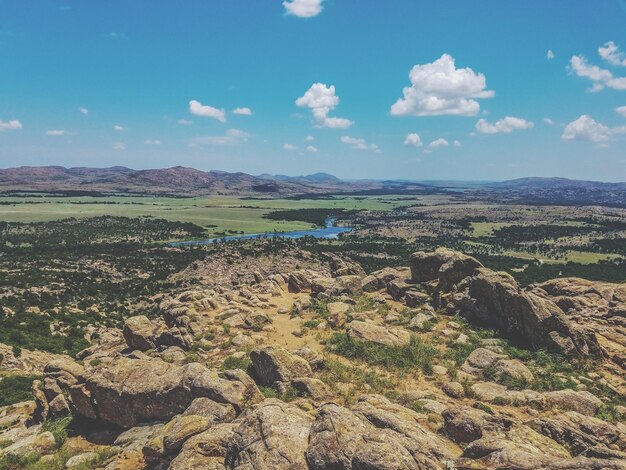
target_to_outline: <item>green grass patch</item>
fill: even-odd
[[[248,355],[246,355],[243,357],[228,356],[224,361],[222,365],[221,369],[224,370],[240,369],[246,371],[248,370],[252,363]]]
[[[428,374],[432,372],[433,363],[438,354],[437,348],[431,343],[416,335],[412,335],[409,344],[404,346],[390,346],[355,340],[351,340],[345,333],[335,333],[329,340],[326,346],[331,351],[346,358],[360,360],[372,365],[381,366],[385,368],[405,370],[412,369],[419,369]]]

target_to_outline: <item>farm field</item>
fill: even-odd
[[[152,196],[61,197],[51,196],[41,197],[0,197],[0,221],[25,223],[53,221],[68,218],[84,218],[104,216],[145,217],[159,218],[174,222],[186,222],[193,223],[207,229],[207,235],[229,232],[246,233],[259,233],[275,231],[295,231],[313,228],[313,224],[296,220],[272,220],[264,218],[268,213],[277,210],[320,209],[368,210],[387,211],[403,206],[416,203],[416,199],[395,196],[347,197],[336,197],[325,199],[251,199],[225,196],[184,198]]]

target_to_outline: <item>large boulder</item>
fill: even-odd
[[[442,469],[446,468],[446,463],[458,456],[458,449],[418,424],[418,415],[413,411],[398,405],[393,404],[381,396],[363,396],[351,411],[333,403],[328,403],[321,406],[316,420],[311,429],[309,444],[306,454],[309,469],[315,470],[338,469],[336,470],[367,469],[393,470],[409,468]]]
[[[532,349],[545,349],[571,356],[601,355],[601,349],[593,333],[569,320],[565,314],[554,302],[530,292],[524,292],[510,275],[483,268],[475,269],[474,274],[462,283],[463,295],[455,299],[455,308],[473,323],[498,330],[516,343]]]
[[[290,353],[283,348],[271,346],[266,346],[253,350],[250,354],[250,358],[252,362],[252,372],[258,383],[264,386],[271,386],[276,382],[287,382],[300,377],[312,377],[312,371],[308,362],[303,358]]]
[[[482,264],[474,258],[459,252],[444,248],[439,248],[434,252],[416,252],[411,255],[410,260],[411,277],[413,281],[422,283],[437,280],[439,290],[449,290],[452,286],[456,284],[473,273],[475,269],[482,267]]]
[[[150,320],[147,316],[142,315],[128,318],[124,321],[123,334],[126,342],[130,348],[144,351],[154,349],[158,346],[158,339],[160,335],[166,331],[164,325],[160,325]]]
[[[307,468],[305,454],[309,439],[309,433],[313,420],[311,416],[295,406],[275,399],[268,399],[249,408],[240,416],[232,438],[229,442],[225,461],[226,467],[237,470],[259,469],[272,469],[299,470]]]
[[[192,437],[185,442],[180,452],[171,462],[168,468],[171,470],[224,470],[224,458],[225,458],[229,441],[233,438],[236,424],[232,423],[224,423],[212,427],[208,430]]]
[[[176,365],[156,359],[132,359],[125,357],[117,357],[89,371],[71,361],[53,361],[46,368],[43,394],[38,394],[39,399],[47,402],[40,407],[52,410],[54,403],[62,399],[67,406],[67,410],[87,418],[126,428],[131,428],[142,422],[167,420],[185,411],[195,398],[205,397],[239,410],[261,399],[261,395],[253,381],[242,371],[213,371],[198,363]]]

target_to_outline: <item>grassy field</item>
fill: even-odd
[[[259,233],[277,230],[282,231],[306,230],[312,228],[312,224],[296,221],[275,221],[262,218],[272,210],[287,209],[320,208],[359,210],[389,210],[404,205],[415,204],[415,200],[391,196],[351,197],[339,197],[331,199],[304,199],[300,200],[278,199],[244,199],[227,196],[183,198],[130,196],[92,197],[46,197],[20,198],[0,197],[0,220],[10,222],[33,222],[57,220],[72,217],[93,217],[105,215],[133,217],[149,216],[173,221],[190,222],[207,228],[209,234],[230,231],[249,233]]]

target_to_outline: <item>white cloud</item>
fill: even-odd
[[[460,141],[456,140],[454,140],[453,145],[456,147],[462,147],[462,145]]]
[[[548,60],[553,60],[555,57],[555,55],[553,51],[552,50],[548,50],[546,54],[547,61]]]
[[[63,130],[48,130],[46,133],[46,135],[51,136],[61,136],[74,135],[74,133]]]
[[[287,14],[292,15],[303,18],[308,18],[316,16],[323,10],[322,4],[323,0],[286,0],[282,2]]]
[[[293,151],[291,150],[296,150],[299,148],[296,146],[288,143],[284,143],[286,144],[283,144],[282,148],[286,150]]]
[[[22,129],[22,125],[20,121],[19,120],[15,120],[5,121],[0,120],[0,132],[7,130],[15,130]]]
[[[404,141],[405,146],[406,145],[411,145],[416,147],[420,147],[423,145],[422,141],[420,137],[417,133],[409,133],[406,137]]]
[[[602,58],[614,66],[622,66],[626,67],[626,54],[620,51],[618,46],[612,41],[608,41],[604,46],[598,48],[598,52],[601,58]]]
[[[184,119],[180,119],[176,122],[180,125],[192,125],[193,123],[192,121]]]
[[[598,143],[609,141],[610,130],[608,127],[595,121],[594,119],[587,115],[581,115],[578,119],[569,123],[566,127],[562,135],[562,140],[586,140]]]
[[[233,114],[250,116],[251,115],[253,114],[252,110],[250,108],[246,107],[239,107],[232,110]]]
[[[113,149],[118,151],[122,151],[126,149],[126,143],[122,142],[113,142],[112,145]]]
[[[198,101],[192,99],[189,103],[189,109],[192,114],[203,117],[210,117],[216,119],[224,124],[226,122],[225,111],[224,109],[220,109],[207,105],[203,105]]]
[[[233,146],[238,145],[242,142],[246,142],[250,136],[248,133],[238,129],[228,129],[224,135],[212,136],[202,136],[193,138],[188,142],[188,146],[194,148],[204,146]]]
[[[599,67],[588,63],[586,58],[582,56],[573,56],[570,60],[570,69],[580,77],[587,78],[593,82],[593,87],[589,90],[592,92],[596,92],[600,91],[606,87],[618,90],[626,90],[626,77],[614,77],[611,71]]]
[[[88,109],[83,107],[79,107],[78,109],[80,113],[85,114],[83,115],[87,115],[89,114],[89,110]]]
[[[361,138],[356,138],[348,136],[342,136],[340,139],[341,142],[348,145],[355,149],[362,150],[371,150],[377,153],[381,153],[379,147],[375,144],[369,144],[365,139]]]
[[[480,119],[477,123],[475,127],[478,132],[484,134],[510,133],[516,130],[522,130],[534,127],[533,123],[524,119],[516,117],[507,116],[507,117],[492,124],[484,119]]]
[[[429,147],[432,148],[448,147],[449,146],[449,142],[446,139],[440,138],[430,142]]]
[[[335,87],[332,85],[329,87],[322,83],[315,83],[307,90],[303,96],[298,98],[295,103],[299,107],[307,107],[311,110],[317,127],[342,128],[348,128],[354,123],[346,118],[328,117],[328,115],[340,102],[339,98],[335,93]]]
[[[624,117],[626,117],[626,106],[621,106],[617,108],[616,107],[616,112]]]
[[[314,146],[310,145],[306,147],[307,152],[316,153],[318,152],[318,149]]]
[[[309,135],[305,137],[305,141],[310,142],[314,141],[314,137],[311,135]]]
[[[545,118],[543,119],[544,123],[545,123],[551,126],[554,125],[554,121],[552,119],[548,118]]]
[[[452,115],[467,116],[474,116],[479,112],[480,106],[476,99],[493,97],[495,92],[486,90],[486,79],[483,74],[474,72],[471,68],[456,68],[454,58],[448,54],[444,54],[434,62],[414,66],[409,74],[411,86],[403,89],[404,98],[399,99],[392,106],[390,111],[392,115],[397,116],[413,115],[418,116]]]
[[[126,130],[123,126],[119,125],[115,125],[114,124],[113,129],[120,132],[124,132]]]
[[[148,139],[149,140],[145,140],[144,143],[146,145],[161,145],[161,141],[157,139],[156,140],[152,140]]]

